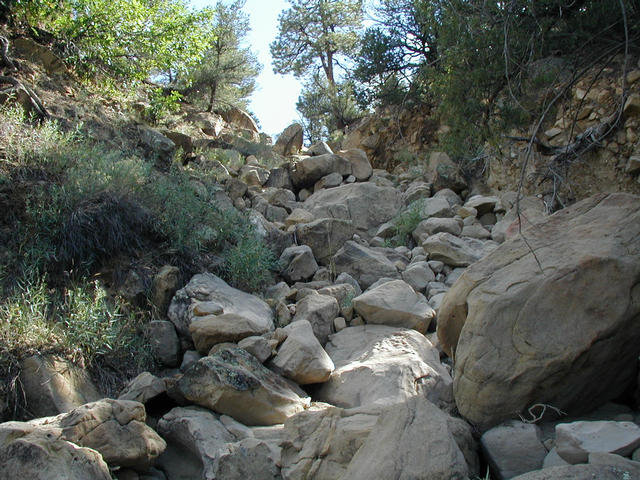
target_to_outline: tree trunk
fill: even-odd
[[[214,82],[210,87],[210,96],[208,105],[207,112],[212,112],[214,107],[215,99],[217,91],[217,82]]]

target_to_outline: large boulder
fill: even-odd
[[[467,478],[477,472],[478,460],[470,426],[460,419],[453,418],[422,397],[414,397],[401,404],[392,406],[382,413],[366,440],[354,456],[349,465],[343,478],[353,480],[387,479],[444,480]]]
[[[274,329],[272,309],[266,303],[257,297],[238,290],[230,286],[220,278],[210,273],[196,274],[185,287],[177,291],[169,307],[168,316],[175,326],[186,347],[190,347],[191,339],[190,325],[194,320],[211,315],[232,314],[244,318],[247,324],[251,325],[253,334],[265,333]]]
[[[293,319],[294,322],[302,320],[307,320],[310,324],[314,334],[322,345],[326,344],[329,336],[333,330],[333,322],[340,312],[340,307],[337,301],[334,297],[313,292],[300,300],[296,305],[296,313]]]
[[[334,364],[314,334],[311,324],[306,320],[300,320],[290,324],[283,329],[287,337],[280,347],[276,356],[272,361],[272,368],[286,377],[291,379],[300,385],[317,383],[321,383],[327,380],[334,369]]]
[[[447,408],[453,405],[452,390],[452,380],[447,370],[440,364],[439,353],[426,337],[413,330],[396,328],[380,325],[368,325],[347,328],[331,336],[330,342],[326,346],[326,350],[335,365],[335,369],[328,381],[317,390],[317,399],[342,407],[348,408],[369,404],[390,405],[403,402],[411,397],[420,395],[427,398],[437,405]]]
[[[227,450],[227,444],[236,441],[236,437],[226,429],[217,415],[201,407],[192,407],[176,407],[163,416],[158,422],[157,429],[167,443],[167,449],[158,459],[157,463],[167,475],[168,480],[180,480],[190,478],[214,479],[219,459]]]
[[[400,274],[396,266],[393,262],[389,260],[385,254],[377,250],[362,245],[354,241],[347,241],[341,249],[334,255],[332,263],[336,272],[340,274],[346,273],[355,278],[361,287],[366,289],[372,285],[378,280],[383,277],[394,279],[400,278]]]
[[[302,391],[296,389],[279,376],[266,368],[253,355],[234,345],[221,345],[211,354],[201,359],[188,368],[178,383],[178,390],[188,400],[196,404],[230,416],[247,425],[270,425],[282,423],[290,416],[304,409],[309,402]]]
[[[189,328],[196,350],[202,355],[206,355],[213,346],[220,343],[231,342],[237,342],[245,338],[258,335],[265,333],[265,329],[243,316],[231,313],[226,314],[214,315],[208,315],[196,318],[190,323]]]
[[[494,241],[484,241],[465,237],[461,238],[446,232],[441,232],[427,237],[423,237],[422,246],[429,255],[429,259],[441,261],[448,265],[456,267],[465,267],[481,259],[498,246]]]
[[[282,469],[283,477],[290,480],[337,480],[345,478],[344,474],[353,456],[363,444],[376,423],[382,408],[369,406],[351,409],[344,409],[323,404],[314,404],[311,408],[288,419],[285,423],[285,435],[282,445]]]
[[[393,280],[385,283],[375,288],[370,289],[361,295],[353,299],[353,307],[356,313],[362,316],[368,324],[379,324],[397,327],[411,328],[425,334],[435,316],[435,312],[422,294],[416,293],[412,287],[402,280]]]
[[[317,191],[305,201],[304,208],[310,211],[317,217],[328,217],[339,218],[352,221],[355,229],[361,234],[371,237],[376,233],[377,227],[398,215],[402,204],[400,191],[393,187],[379,186],[372,182],[364,182],[343,185],[335,188]]]
[[[259,130],[257,125],[253,117],[246,112],[236,107],[232,107],[220,113],[225,122],[250,131],[256,134],[259,134]]]
[[[351,174],[351,163],[345,158],[339,155],[331,154],[318,155],[320,156],[306,157],[302,158],[294,163],[290,173],[294,186],[298,188],[311,187],[319,180],[325,176],[335,172],[340,174],[345,177]]]
[[[246,438],[238,442],[227,445],[228,451],[223,454],[219,459],[215,477],[217,479],[232,480],[283,480],[280,474],[279,461],[279,454],[277,460],[274,458],[271,448],[268,443],[256,438]]]
[[[344,243],[352,238],[355,231],[353,224],[350,220],[346,220],[331,218],[322,218],[310,222],[297,224],[295,228],[295,234],[298,241],[302,244],[310,247],[317,261],[321,264],[325,265],[329,263],[330,259],[344,244]]]
[[[86,371],[63,359],[53,356],[46,356],[36,355],[26,358],[21,362],[19,379],[25,396],[27,410],[35,417],[51,416],[66,412],[86,403],[98,400],[101,396]]]
[[[284,250],[279,260],[279,264],[283,268],[282,275],[288,282],[293,283],[300,281],[305,281],[311,278],[318,269],[318,265],[314,257],[312,249],[307,245],[302,245],[290,246]]]
[[[138,402],[126,400],[103,399],[99,401],[86,404],[71,411],[54,417],[47,417],[32,421],[34,424],[61,430],[63,437],[68,441],[81,446],[97,450],[111,467],[133,467],[143,470],[149,467],[154,459],[164,451],[166,443],[156,432],[146,425],[146,414],[144,405]]]
[[[108,480],[112,479],[108,466],[98,452],[89,448],[80,447],[65,439],[60,429],[37,426],[30,423],[14,422],[8,422],[0,425],[0,478],[4,479],[47,480],[54,479],[77,480]]]
[[[283,156],[288,156],[298,154],[302,148],[303,140],[303,127],[298,123],[293,123],[284,130],[279,136],[273,148],[276,153]]]
[[[637,360],[640,350],[640,197],[628,194],[609,194],[589,198],[557,213],[523,233],[526,238],[515,237],[503,244],[482,260],[469,267],[448,292],[439,312],[438,337],[445,352],[455,358],[455,393],[457,406],[463,415],[482,429],[486,429],[537,403],[548,404],[567,412],[578,414],[592,409],[623,393],[635,379]]]
[[[338,152],[340,155],[348,159],[352,167],[352,174],[356,179],[358,181],[362,182],[367,180],[373,175],[373,169],[366,153],[360,149],[351,149]]]

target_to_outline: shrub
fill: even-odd
[[[395,230],[395,234],[387,243],[391,246],[405,246],[410,244],[412,240],[411,234],[422,220],[421,212],[424,206],[423,200],[418,200],[413,202],[393,220]]]
[[[23,402],[16,385],[20,359],[36,354],[55,354],[62,355],[78,364],[88,367],[90,372],[105,377],[107,372],[102,364],[106,363],[121,376],[120,383],[127,376],[131,376],[143,369],[149,369],[152,364],[149,347],[143,337],[137,334],[141,322],[132,315],[124,315],[119,305],[110,301],[98,282],[71,285],[61,292],[53,289],[31,269],[27,278],[22,280],[19,285],[0,305],[0,377],[3,381],[0,385],[0,397],[6,398],[15,415],[19,412]]]

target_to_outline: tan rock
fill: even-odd
[[[358,149],[342,150],[338,154],[343,157],[348,159],[351,164],[352,170],[352,174],[356,179],[356,180],[361,182],[366,181],[371,177],[373,170],[370,162],[365,151]]]
[[[402,280],[394,280],[371,289],[353,299],[354,311],[363,317],[368,324],[378,324],[398,327],[411,328],[425,334],[435,316],[435,312],[430,306],[424,296],[416,292],[409,284]]]
[[[336,480],[345,478],[346,469],[353,456],[362,445],[376,423],[381,407],[363,407],[348,410],[324,404],[313,404],[311,408],[290,418],[285,422],[282,455],[282,477],[292,480]]]
[[[151,292],[151,301],[161,317],[165,315],[171,300],[178,288],[180,279],[180,271],[178,267],[168,265],[164,265],[154,277],[153,280]]]
[[[214,413],[199,407],[176,407],[159,419],[157,430],[167,442],[167,449],[158,459],[157,463],[167,475],[169,480],[174,480],[188,478],[214,478],[219,458],[227,451],[227,444],[236,441],[236,437],[228,431],[220,420]]]
[[[392,219],[399,213],[401,205],[401,196],[398,190],[392,187],[381,187],[372,182],[365,182],[344,185],[328,190],[322,190],[315,193],[305,201],[304,208],[310,211],[318,218],[333,217],[351,221],[356,230],[369,238],[374,235],[379,225]]]
[[[622,393],[635,378],[634,364],[640,343],[640,305],[637,301],[637,279],[640,274],[640,197],[627,194],[612,194],[592,197],[554,214],[545,221],[525,230],[526,242],[520,237],[515,237],[469,268],[448,292],[439,312],[437,333],[445,352],[455,355],[455,391],[457,407],[465,417],[484,430],[536,403],[549,404],[566,412],[578,414],[602,404]],[[603,369],[616,374],[602,376]]]
[[[279,136],[273,148],[276,153],[283,156],[288,156],[298,154],[302,148],[303,140],[303,127],[298,123],[294,123],[286,128]]]
[[[86,371],[74,365],[63,359],[53,356],[43,356],[37,355],[24,359],[21,363],[20,380],[29,412],[35,417],[51,416],[70,411],[74,408],[89,402],[98,400],[101,396]]]
[[[178,382],[178,388],[184,397],[196,404],[230,416],[246,425],[270,425],[282,423],[290,416],[304,409],[309,403],[303,391],[294,391],[289,383],[263,366],[253,355],[234,345],[226,344],[219,346],[208,356],[201,359],[189,368]]]
[[[385,277],[393,279],[400,279],[400,274],[395,264],[386,257],[384,253],[374,249],[366,247],[354,241],[347,241],[344,245],[335,255],[332,262],[337,273],[341,274],[345,273],[355,278],[359,285],[364,288],[367,288],[374,284],[378,279]]]
[[[340,309],[337,301],[333,296],[319,294],[314,291],[296,303],[296,313],[293,319],[293,323],[302,320],[306,320],[310,323],[314,333],[322,346],[327,342],[329,336],[333,331],[333,321],[340,314]]]
[[[80,447],[68,441],[64,438],[60,429],[49,427],[39,427],[28,423],[14,422],[0,423],[0,478],[4,479],[47,480],[54,479],[77,480],[108,480],[112,478],[108,467],[98,452],[89,448]]]
[[[196,274],[183,289],[178,290],[172,301],[168,311],[168,317],[174,324],[180,336],[188,347],[191,340],[189,326],[197,317],[209,314],[216,314],[220,313],[237,315],[243,318],[258,331],[265,332],[273,329],[273,313],[269,305],[259,298],[241,291],[230,286],[220,278],[210,273]]]
[[[424,396],[440,407],[449,408],[453,405],[452,390],[452,380],[448,372],[440,363],[438,351],[424,336],[413,330],[396,328],[380,325],[367,325],[347,328],[333,335],[325,348],[334,363],[335,369],[329,380],[318,389],[316,398],[341,407],[348,408],[369,404],[390,405],[403,402],[412,396]]]
[[[236,314],[223,314],[221,315],[210,315],[197,318],[190,323],[189,329],[196,348],[200,354],[206,355],[213,346],[219,343],[230,342],[237,342],[249,336],[260,335],[269,331],[262,325],[258,325],[250,319]]]
[[[306,320],[298,320],[284,328],[287,338],[280,347],[276,356],[272,361],[271,365],[277,372],[301,385],[326,382],[334,368],[334,364],[314,334],[311,324]]]
[[[297,225],[295,229],[295,234],[298,242],[311,248],[316,259],[320,264],[325,265],[329,263],[330,259],[346,242],[352,238],[355,231],[353,224],[350,220],[343,220],[331,218],[320,218],[320,219]]]
[[[146,416],[144,405],[138,402],[123,400],[104,399],[99,401],[86,404],[67,413],[52,417],[38,419],[31,422],[37,425],[53,427],[62,431],[62,435],[66,440],[79,445],[97,450],[111,467],[134,467],[140,469],[147,469],[153,460],[164,451],[167,443],[145,424]]]
[[[355,480],[367,480],[375,478],[398,479],[447,480],[457,478],[468,478],[474,473],[479,463],[475,451],[475,446],[470,427],[464,421],[451,417],[423,398],[415,397],[403,403],[392,406],[383,412],[364,443],[353,457],[343,477]],[[469,458],[469,466],[465,457],[465,452]]]

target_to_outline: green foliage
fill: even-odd
[[[226,253],[222,272],[224,277],[228,279],[230,283],[238,288],[250,291],[256,291],[266,286],[273,279],[272,271],[277,270],[277,260],[274,254],[259,240],[254,232],[249,232],[249,234],[240,238],[235,245],[230,248]]]
[[[424,203],[421,199],[413,202],[393,220],[395,231],[394,235],[389,242],[389,246],[405,246],[410,244],[411,240],[411,234],[422,220],[422,211],[424,207]]]
[[[320,74],[314,74],[304,87],[296,105],[301,115],[307,138],[310,143],[325,140],[334,132],[340,131],[344,126],[352,123],[361,117],[362,113],[357,104],[355,97],[353,84],[349,81],[339,82],[332,87]]]
[[[224,271],[230,281],[253,287],[260,284],[267,273],[262,267],[270,263],[268,250],[247,218],[234,209],[224,210],[211,202],[209,186],[206,194],[195,188],[186,172],[175,166],[166,174],[156,173],[151,164],[131,154],[110,150],[85,138],[78,132],[69,134],[61,133],[55,124],[26,125],[15,110],[0,110],[0,134],[5,133],[2,141],[7,158],[0,159],[0,172],[10,180],[8,196],[15,199],[16,216],[3,219],[14,234],[8,239],[7,246],[13,253],[5,270],[20,279],[23,262],[41,273],[57,268],[81,274],[94,271],[105,260],[119,254],[133,254],[140,250],[161,248],[190,261],[211,250],[223,256],[241,258],[240,245],[251,247],[249,266],[258,269],[247,278],[229,268]],[[16,194],[24,188],[25,195]]]
[[[327,80],[331,85],[335,82],[334,67],[339,59],[355,54],[358,41],[358,34],[363,17],[363,0],[351,0],[338,2],[323,0],[289,0],[291,7],[279,16],[279,34],[270,47],[274,61],[274,71],[278,73],[292,73],[298,77],[313,71],[319,63]]]
[[[173,90],[166,94],[163,88],[158,88],[153,90],[150,96],[150,106],[145,109],[144,116],[151,124],[156,125],[172,113],[177,113],[180,109],[180,102],[182,98],[182,94],[180,92]]]
[[[250,31],[248,16],[241,12],[246,0],[236,0],[228,6],[219,1],[216,6],[213,21],[215,35],[207,46],[207,50],[199,63],[189,73],[185,78],[189,86],[185,89],[192,99],[206,106],[207,112],[215,109],[224,110],[231,106],[246,107],[246,100],[253,92],[255,88],[255,80],[260,71],[261,67],[256,57],[249,48],[243,48],[241,45]]]
[[[213,34],[210,27],[211,9],[192,12],[183,0],[72,0],[68,1],[42,0],[33,1],[17,0],[12,7],[13,23],[22,23],[48,31],[57,39],[65,60],[76,67],[80,73],[90,78],[97,74],[113,75],[125,79],[146,79],[151,73],[164,74],[172,79],[199,61]]]
[[[619,4],[594,0],[571,2],[560,0],[485,2],[462,0],[379,0],[374,10],[378,23],[364,34],[360,54],[354,75],[363,84],[358,95],[362,102],[428,102],[438,104],[441,120],[451,128],[442,143],[451,157],[460,163],[477,157],[486,141],[491,139],[500,131],[527,123],[545,108],[544,102],[523,102],[519,100],[527,93],[527,68],[538,60],[559,55],[569,59],[565,67],[577,72],[604,52],[606,59],[624,50],[624,23]],[[637,34],[640,29],[640,6],[633,0],[624,0],[631,41],[630,49],[638,48]],[[539,88],[554,78],[537,75],[532,82],[534,88]]]
[[[0,377],[4,380],[0,388],[0,396],[9,401],[11,407],[18,408],[21,401],[15,388],[15,376],[18,370],[18,362],[25,357],[37,354],[59,354],[92,370],[97,370],[100,362],[107,360],[111,367],[133,375],[152,366],[149,346],[138,332],[141,327],[140,320],[133,315],[126,315],[118,303],[110,300],[104,290],[97,282],[71,285],[61,291],[49,287],[44,279],[36,272],[29,270],[15,289],[0,299]]]

